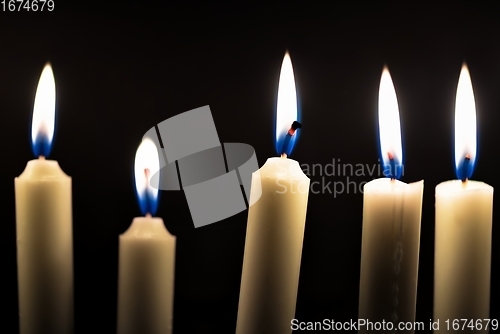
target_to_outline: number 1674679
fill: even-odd
[[[31,11],[35,12],[40,11],[54,11],[54,0],[1,0],[0,3],[1,10],[5,12],[12,12]]]

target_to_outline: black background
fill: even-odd
[[[4,333],[18,332],[17,302],[14,181],[31,158],[30,135],[33,101],[39,76],[46,61],[52,62],[57,88],[56,132],[51,155],[73,179],[76,332],[115,333],[116,313],[118,237],[140,213],[134,194],[133,163],[135,151],[144,133],[157,123],[184,111],[210,104],[221,142],[246,142],[255,148],[260,166],[268,157],[275,156],[273,125],[280,65],[286,49],[290,50],[301,105],[303,128],[292,157],[302,164],[330,164],[333,158],[345,163],[377,164],[377,94],[383,63],[389,65],[400,105],[406,183],[425,179],[417,309],[417,320],[427,322],[432,317],[434,230],[434,187],[440,182],[455,178],[453,145],[454,105],[456,86],[462,62],[466,60],[471,72],[478,112],[478,158],[473,178],[500,187],[497,143],[500,105],[500,11],[479,2],[436,3],[432,6],[402,5],[398,2],[379,2],[365,7],[359,2],[333,5],[283,2],[263,5],[232,4],[160,3],[135,1],[103,2],[66,2],[55,0],[55,11],[42,13],[2,12],[0,18],[0,162],[1,213],[0,244],[1,275],[0,322]],[[194,229],[183,192],[163,192],[158,214],[177,238],[177,251],[174,322],[174,333],[234,333],[237,311],[245,235],[247,212],[202,228]],[[351,192],[347,194],[310,194],[309,199],[296,316],[301,322],[328,319],[343,321],[357,318],[363,194]],[[499,253],[500,235],[494,216],[491,304],[491,318],[500,318]],[[327,181],[346,183],[346,177],[327,177]],[[350,177],[359,184],[374,177]],[[321,181],[320,177],[312,176],[310,181]]]

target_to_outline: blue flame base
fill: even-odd
[[[138,202],[142,215],[146,215],[149,214],[153,216],[156,214],[158,206],[159,193],[157,198],[154,198],[146,191],[142,196],[138,194],[137,196],[138,198]]]
[[[457,178],[463,181],[464,181],[471,178],[473,170],[473,164],[470,159],[464,158],[458,165],[456,169],[456,174]]]
[[[299,131],[297,129],[294,135],[287,134],[279,138],[276,143],[276,151],[278,155],[286,154],[287,156],[291,155],[292,152],[298,137]]]
[[[35,157],[41,157],[39,156],[48,157],[49,154],[51,150],[51,143],[47,137],[45,136],[38,136],[33,142],[32,146],[33,152]]]
[[[280,134],[277,140],[275,140],[275,147],[277,155],[282,155],[284,152],[288,156],[290,156],[297,142],[298,138],[300,134],[300,129],[296,129],[294,136],[287,133]],[[297,109],[296,122],[302,122],[302,114],[300,104],[301,106],[300,96],[298,88],[296,86],[297,94]],[[276,128],[276,120],[275,118],[274,128]],[[289,123],[288,126],[292,126],[292,123]]]
[[[401,177],[403,173],[403,164],[397,161],[393,160],[392,160],[388,162],[390,163],[384,163],[382,164],[384,176],[388,178],[395,179],[399,180]]]

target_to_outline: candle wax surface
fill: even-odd
[[[493,187],[481,182],[469,180],[463,182],[458,179],[441,183],[435,188],[436,203],[434,281],[434,320],[440,319],[441,324],[447,319],[489,319],[490,307],[491,244],[492,237]],[[446,327],[443,323],[439,328],[443,333]]]
[[[260,170],[253,173],[248,217],[246,238],[236,334],[291,334],[291,322],[295,315],[295,311],[299,276],[306,215],[310,180],[302,171],[297,161],[285,158],[269,158]]]
[[[139,217],[134,219],[130,227],[119,238],[119,272],[118,295],[118,334],[168,334],[172,332],[175,258],[176,237],[170,234],[161,218],[151,217]]]
[[[57,161],[40,158],[29,161],[23,173],[15,179],[16,216],[17,253],[19,296],[20,334],[27,334],[48,333],[55,334],[67,334],[73,332],[73,261],[72,220],[72,189],[71,178],[62,171]]]
[[[372,322],[394,322],[396,327],[398,322],[414,322],[415,320],[421,218],[423,190],[423,181],[407,184],[403,182],[386,178],[380,178],[367,183],[364,188],[362,246],[360,280],[359,313],[358,318],[368,320]],[[362,327],[359,332],[364,333],[370,332],[369,327]],[[405,333],[413,333],[412,330]]]

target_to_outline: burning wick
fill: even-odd
[[[462,179],[461,179],[464,184],[466,182],[468,178],[467,176],[469,168],[471,158],[470,154],[466,154],[465,156],[463,168],[463,175]]]
[[[146,179],[146,182],[149,183],[149,180],[150,172],[149,168],[145,168],[144,171]],[[150,213],[148,213],[150,212],[146,213],[145,217],[150,218],[152,217]],[[147,195],[147,190],[146,192],[146,197]]]
[[[294,135],[297,129],[302,128],[302,124],[300,122],[296,121],[294,121],[288,131],[283,144],[282,149],[281,157],[284,158],[288,157],[287,156],[288,147],[292,136]]]
[[[391,178],[391,180],[395,180],[396,168],[394,157],[394,155],[390,152],[388,152],[387,154],[390,162]]]

